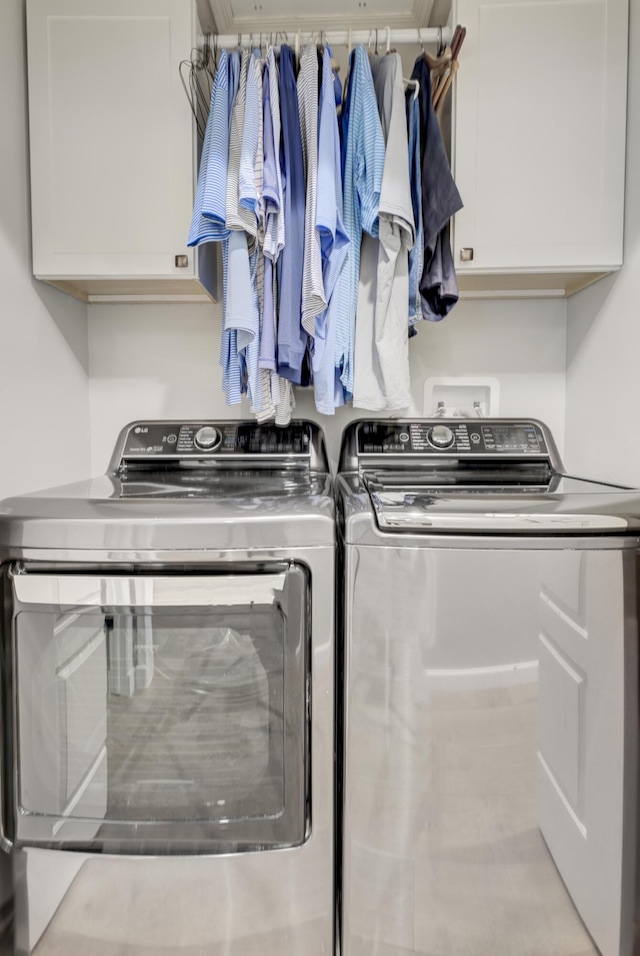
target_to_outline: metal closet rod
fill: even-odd
[[[244,34],[212,35],[212,39],[218,49],[234,48],[240,46],[262,45],[266,42],[287,42],[291,45],[303,45],[321,40],[331,46],[353,46],[378,42],[378,47],[386,46],[387,38],[392,47],[402,44],[410,44],[439,43],[450,44],[453,36],[453,27],[437,27],[390,29],[386,27],[369,29],[345,30],[297,30],[259,31]]]

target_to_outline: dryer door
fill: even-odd
[[[31,571],[12,575],[15,711],[16,792],[15,839],[23,844],[89,846],[117,852],[176,852],[207,853],[298,845],[307,837],[308,732],[307,681],[308,575],[300,565],[280,565],[261,571],[248,568],[246,573],[95,575],[38,573]]]

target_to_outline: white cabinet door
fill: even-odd
[[[455,178],[466,206],[455,219],[455,260],[461,274],[488,271],[521,272],[612,269],[621,266],[623,230],[628,0],[458,0],[457,21],[467,27],[456,91]],[[462,262],[461,249],[473,249],[473,261]]]
[[[194,141],[192,115],[179,77],[179,61],[188,57],[195,40],[195,8],[189,0],[28,0],[29,89],[34,275],[45,279],[78,280],[80,291],[109,293],[113,289],[126,293],[127,281],[136,280],[138,292],[152,293],[154,279],[169,280],[164,291],[180,292],[180,283],[195,279],[197,266],[195,252],[186,246],[194,193]],[[120,280],[121,286],[100,284],[99,279]]]
[[[539,632],[539,685],[538,824],[565,885],[588,930],[603,956],[629,956],[633,950],[635,837],[637,812],[635,742],[637,731],[637,642],[634,625],[625,603],[625,592],[635,575],[635,557],[625,557],[623,552],[602,549],[582,552],[566,550],[540,553]]]

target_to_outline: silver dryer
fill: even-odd
[[[323,437],[317,426],[300,420],[283,429],[249,422],[134,422],[121,432],[107,476],[5,501],[0,505],[0,554],[3,590],[3,842],[12,859],[16,910],[15,954],[106,956],[115,953],[230,956],[327,956],[334,948],[334,503]]]

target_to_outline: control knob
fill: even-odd
[[[431,444],[437,448],[447,448],[454,444],[454,433],[450,428],[444,425],[439,425],[432,427],[429,433],[429,440]]]
[[[219,445],[221,440],[221,435],[216,428],[209,426],[202,426],[197,432],[194,438],[194,442],[197,447],[203,450],[211,451]]]

